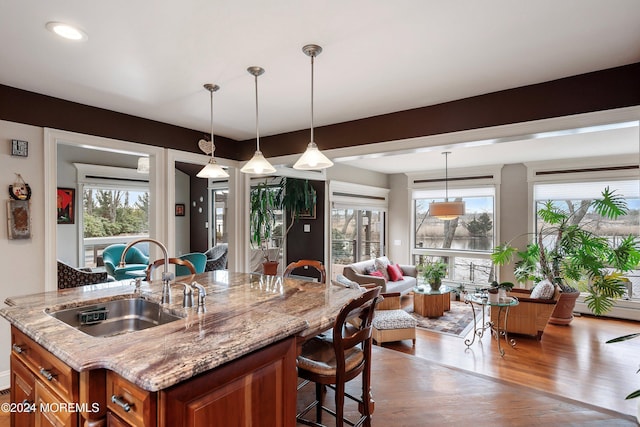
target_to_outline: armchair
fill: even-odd
[[[204,272],[222,269],[227,269],[228,243],[223,243],[215,246],[209,249],[205,254],[207,258]]]
[[[515,288],[508,294],[519,299],[519,304],[509,309],[507,319],[506,332],[511,333],[535,336],[537,340],[541,340],[544,330],[560,296],[560,288],[556,285],[552,299],[530,298],[531,290]],[[497,322],[498,310],[491,306],[491,322]]]
[[[82,269],[75,268],[59,260],[57,262],[57,285],[58,289],[72,288],[87,285],[106,282],[108,281],[108,276],[106,272],[93,272]]]
[[[125,244],[113,244],[104,249],[103,256],[104,265],[107,273],[117,280],[121,280],[139,277],[144,274],[149,262],[149,257],[145,255],[135,246],[130,248],[126,255],[125,261],[126,265],[123,267],[119,267],[120,259],[126,246]]]

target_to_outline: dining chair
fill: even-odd
[[[332,336],[320,335],[313,338],[302,345],[301,354],[297,357],[298,375],[301,379],[315,383],[315,400],[296,415],[298,423],[314,426],[322,426],[322,411],[328,412],[336,417],[336,427],[342,427],[345,422],[350,425],[362,425],[369,426],[373,407],[370,387],[372,332],[372,321],[375,307],[379,298],[380,286],[365,292],[345,305],[338,314],[332,330]],[[361,418],[355,422],[344,419],[344,407],[345,397],[357,402]],[[360,375],[362,382],[362,394],[359,399],[345,391],[345,384]],[[326,385],[335,391],[335,411],[322,405],[323,390]],[[316,422],[309,420],[303,417],[314,407],[316,408]],[[346,322],[353,318],[359,318],[358,327]]]

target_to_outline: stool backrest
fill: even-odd
[[[177,258],[168,258],[169,264],[173,264],[177,265],[184,266],[189,270],[191,274],[196,274],[196,270],[194,266],[190,261]],[[150,281],[154,269],[164,264],[164,259],[159,259],[148,265],[146,272],[146,281]]]
[[[336,373],[339,375],[345,372],[345,351],[350,349],[362,343],[365,354],[365,360],[370,356],[371,348],[372,322],[375,308],[379,298],[380,287],[376,287],[365,292],[360,296],[343,307],[336,319],[333,330],[333,343],[336,356],[337,368]],[[357,316],[360,320],[358,327],[346,321]]]
[[[289,277],[295,269],[311,268],[315,270],[319,273],[320,277],[320,282],[325,284],[326,280],[326,272],[322,262],[314,260],[298,260],[300,261],[290,263],[286,268],[283,274],[283,277]]]

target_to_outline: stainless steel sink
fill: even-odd
[[[49,315],[89,335],[96,337],[108,337],[141,330],[172,322],[182,318],[169,312],[158,303],[153,302],[140,298],[126,298],[113,300],[54,311],[46,310]]]

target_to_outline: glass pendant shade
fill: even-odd
[[[137,168],[137,172],[139,173],[148,174],[150,170],[150,162],[148,157],[140,157],[139,159],[138,157]]]
[[[254,154],[251,160],[244,165],[241,169],[241,172],[245,173],[254,174],[267,174],[276,172],[276,169],[268,162],[264,156],[261,151],[257,150]]]
[[[201,178],[228,178],[229,174],[220,166],[217,163],[214,156],[215,150],[213,126],[213,93],[219,89],[219,85],[205,84],[204,88],[210,92],[210,98],[211,106],[210,110],[211,114],[211,118],[210,122],[211,126],[211,141],[210,143],[211,157],[207,165],[196,174],[196,177]],[[204,146],[208,145],[207,141],[201,139],[199,145]]]
[[[260,150],[259,120],[258,107],[258,76],[264,73],[264,68],[253,66],[246,69],[250,74],[254,76],[255,81],[256,119],[256,150],[251,160],[241,168],[241,172],[251,174],[270,174],[276,172],[276,170],[266,159]]]
[[[229,174],[220,166],[219,166],[214,158],[211,158],[208,164],[201,170],[195,175],[199,178],[228,178]]]
[[[306,150],[294,165],[293,168],[299,170],[318,170],[327,168],[333,166],[333,162],[321,153],[317,145],[314,140],[314,58],[322,52],[322,48],[318,45],[310,44],[304,46],[302,49],[305,54],[311,58],[311,126],[310,128],[311,138]]]
[[[456,201],[448,202],[448,155],[451,152],[442,152],[445,156],[445,202],[433,202],[429,204],[429,215],[442,220],[453,220],[465,214],[465,205],[463,201]]]
[[[306,150],[303,154],[294,165],[294,169],[303,170],[311,170],[324,169],[333,166],[333,162],[326,157],[318,148],[315,142],[310,142],[308,145]]]

